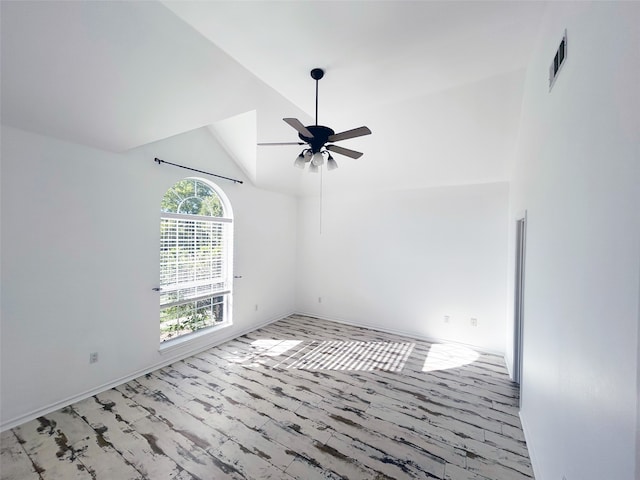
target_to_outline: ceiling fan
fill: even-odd
[[[304,126],[297,118],[284,118],[283,120],[297,131],[301,142],[257,143],[261,146],[268,145],[307,145],[308,148],[303,149],[294,162],[294,166],[304,169],[308,163],[310,172],[318,172],[320,166],[324,165],[324,157],[327,156],[327,169],[331,170],[339,167],[331,155],[331,152],[357,159],[361,157],[363,153],[332,144],[335,142],[371,134],[371,130],[365,126],[338,133],[326,126],[318,125],[318,81],[324,77],[324,70],[315,67],[310,73],[311,77],[316,81],[315,125]]]

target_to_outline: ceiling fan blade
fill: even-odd
[[[256,144],[259,146],[272,146],[291,145],[306,145],[306,143],[302,142],[260,142]]]
[[[297,119],[295,118],[283,118],[284,121],[296,130],[302,135],[307,138],[314,138],[312,133]]]
[[[328,137],[328,141],[333,142],[353,138],[362,136],[367,135],[372,133],[370,129],[365,126],[360,127],[332,135]]]
[[[326,149],[336,153],[339,154],[343,155],[356,159],[360,158],[363,154],[363,153],[348,149],[339,146],[333,145],[326,145]]]

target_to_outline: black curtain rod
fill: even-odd
[[[193,171],[204,174],[231,181],[235,183],[243,184],[243,181],[223,176],[204,171],[177,164],[160,159],[156,157],[154,161],[159,164],[165,163],[171,165],[181,168]]]

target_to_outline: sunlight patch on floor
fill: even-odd
[[[273,357],[279,356],[285,353],[289,350],[295,347],[303,341],[299,340],[292,340],[270,339],[260,339],[253,342],[251,345],[256,348],[261,355]]]
[[[284,354],[293,348],[297,347],[303,340],[286,340],[270,338],[261,338],[250,343],[253,350],[249,353],[240,351],[233,351],[230,356],[225,357],[230,363],[248,363],[252,362],[256,365],[262,365],[267,361],[262,359],[265,357],[278,357]]]
[[[277,357],[282,355],[298,346],[303,340],[265,339],[257,339],[251,343],[252,351],[248,353],[241,350],[235,350],[225,355],[225,359],[232,363],[244,363],[253,362],[260,365],[266,362],[260,358],[269,357]]]
[[[430,348],[422,370],[423,372],[449,369],[458,367],[472,363],[479,358],[479,354],[475,351],[465,346],[453,344],[433,344]]]
[[[312,342],[310,351],[286,367],[298,369],[319,370],[370,371],[377,370],[394,371],[402,371],[407,360],[411,354],[415,345],[414,343],[379,342],[349,341],[324,341],[320,342]]]

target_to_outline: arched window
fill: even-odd
[[[165,194],[161,204],[160,269],[160,341],[164,342],[205,329],[231,324],[232,245],[233,223],[231,208],[223,193],[209,183],[197,178],[186,178],[173,185]]]

